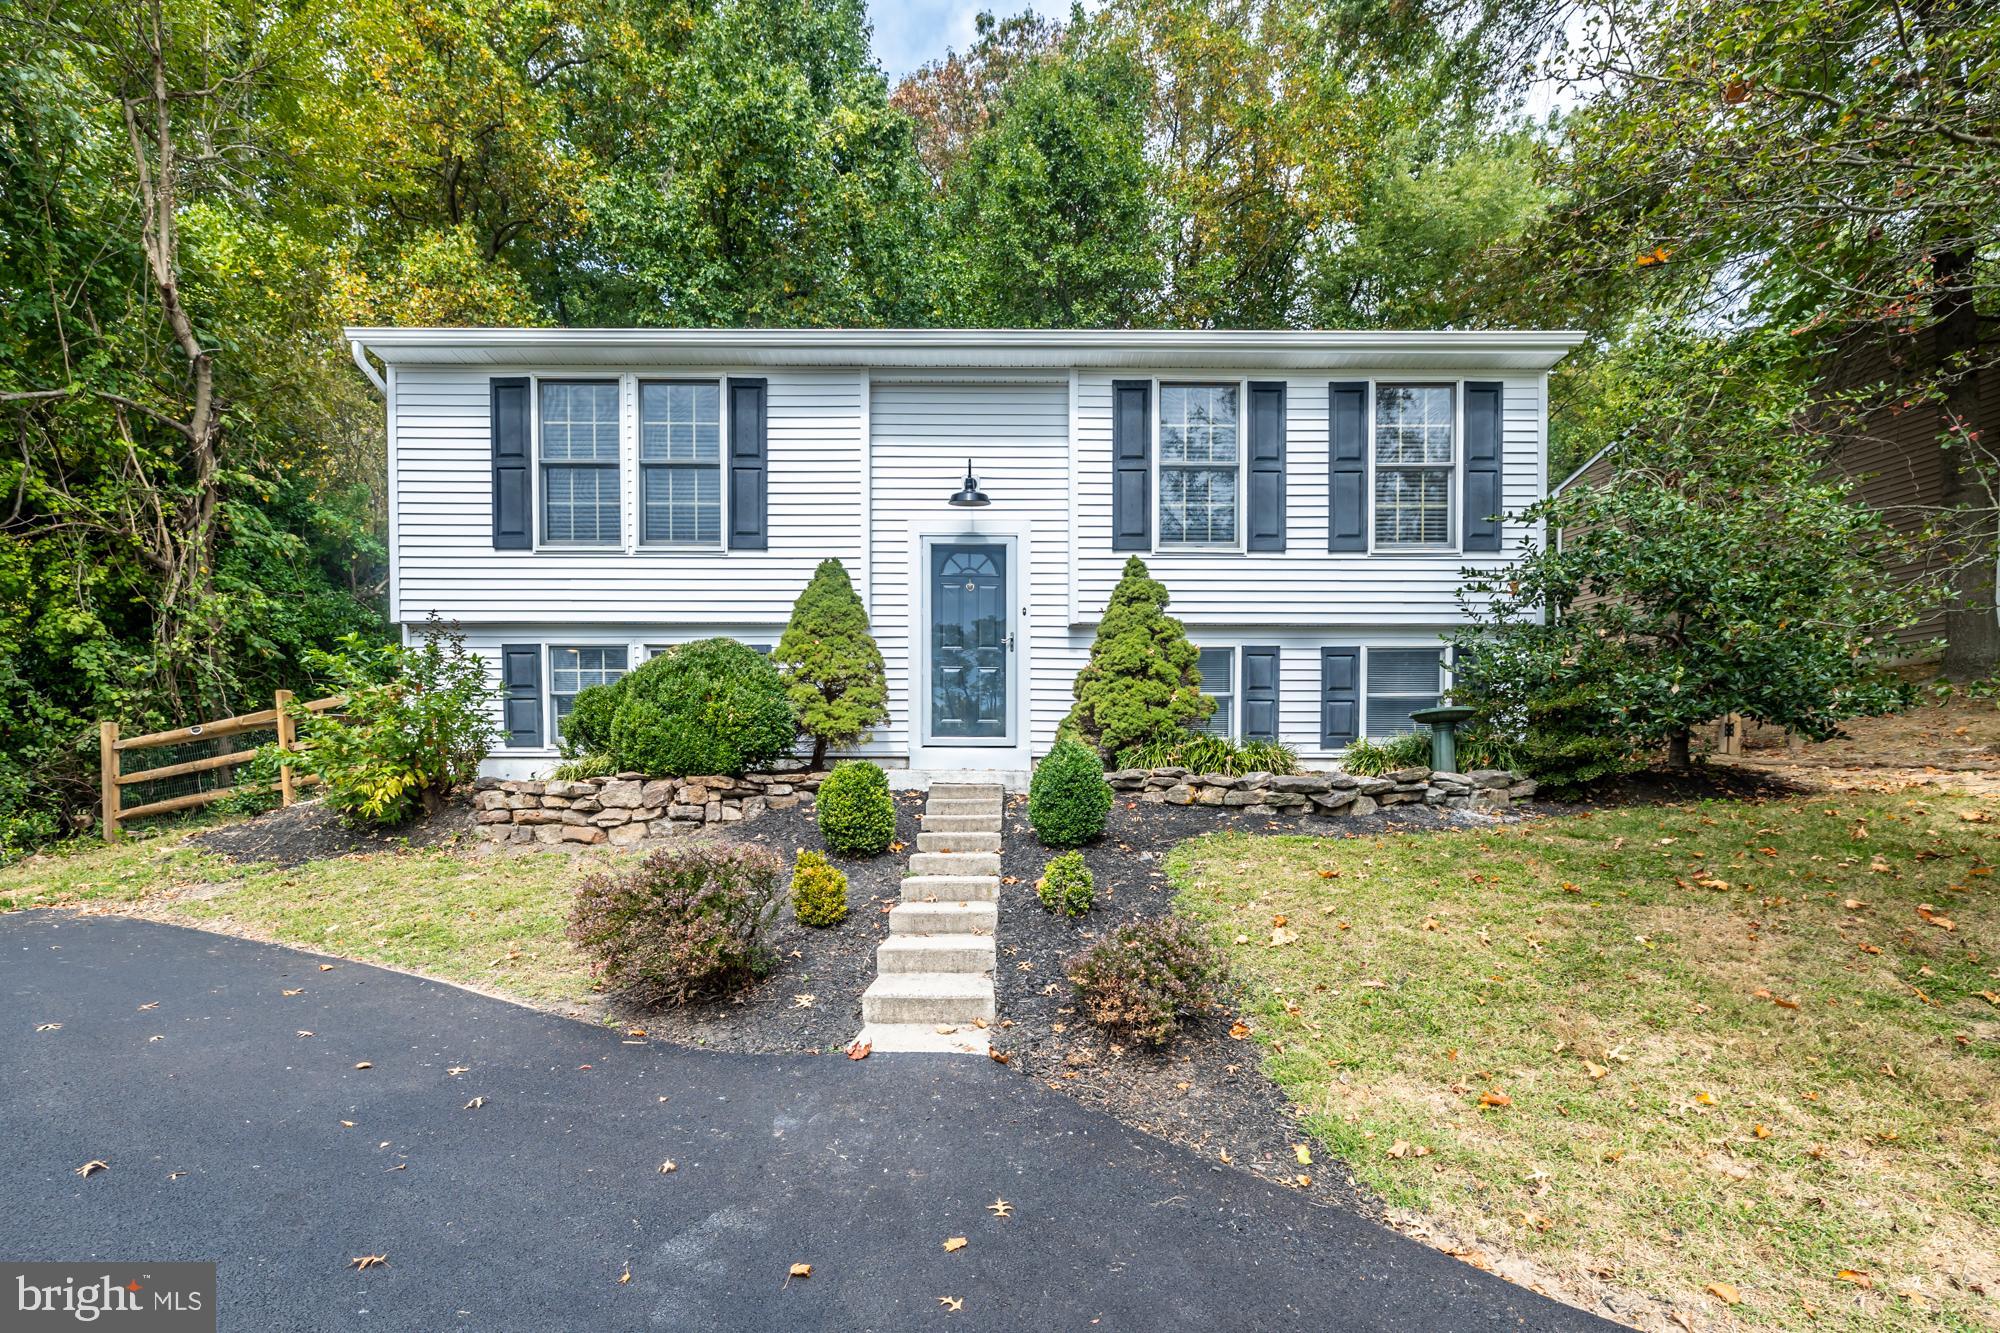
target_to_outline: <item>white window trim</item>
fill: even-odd
[[[1416,377],[1370,378],[1366,441],[1368,516],[1368,554],[1401,555],[1461,554],[1463,539],[1462,507],[1465,380]],[[1377,542],[1379,510],[1376,487],[1377,456],[1376,435],[1381,388],[1386,387],[1449,387],[1453,393],[1453,429],[1447,526],[1451,539],[1447,544]]]
[[[1247,412],[1249,379],[1195,376],[1170,378],[1153,376],[1150,453],[1151,477],[1151,554],[1200,553],[1246,553],[1247,540],[1245,504],[1247,496]],[[1163,542],[1164,465],[1160,445],[1163,422],[1163,390],[1166,386],[1203,388],[1232,387],[1237,391],[1237,434],[1235,542],[1231,544],[1176,542]]]
[[[533,509],[534,553],[546,551],[570,554],[620,554],[629,552],[631,524],[628,433],[630,416],[624,385],[629,376],[597,374],[529,374],[533,465],[530,471],[530,498]],[[619,510],[620,540],[612,543],[551,542],[546,539],[546,512],[542,509],[544,472],[549,463],[543,457],[541,391],[544,384],[610,384],[619,386],[619,457],[614,466],[620,485]]]
[[[1377,741],[1392,738],[1374,736],[1369,715],[1371,698],[1372,656],[1375,651],[1436,651],[1439,655],[1439,699],[1443,700],[1450,688],[1452,651],[1449,644],[1431,644],[1404,642],[1384,642],[1361,644],[1361,670],[1358,703],[1357,740]]]
[[[726,550],[729,524],[729,498],[727,485],[730,413],[728,382],[725,377],[682,375],[634,375],[629,377],[631,384],[629,456],[632,478],[631,504],[633,517],[630,544],[635,553],[664,552],[714,552]],[[640,441],[643,425],[641,407],[643,388],[650,384],[713,384],[718,391],[718,454],[716,465],[719,505],[718,538],[713,542],[674,542],[645,540],[641,528],[643,521],[643,497],[640,493],[640,484],[647,464],[641,455]]]
[[[554,702],[557,693],[553,688],[554,663],[553,652],[566,649],[624,649],[626,664],[620,675],[628,674],[638,664],[632,643],[627,640],[587,636],[546,640],[541,643],[542,697],[544,723],[545,751],[560,754],[560,738]]]
[[[1226,652],[1230,654],[1230,703],[1227,738],[1232,741],[1240,741],[1242,696],[1242,644],[1199,643],[1195,644],[1198,652]],[[1203,695],[1210,695],[1204,681]],[[1199,734],[1212,734],[1204,731]]]

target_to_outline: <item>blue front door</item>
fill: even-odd
[[[1009,629],[1006,549],[991,543],[940,543],[931,548],[930,736],[937,740],[1004,741],[1010,737],[1008,668],[1012,637]]]

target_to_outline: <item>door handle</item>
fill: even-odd
[[[1015,634],[1011,629],[1007,636],[1006,643],[1007,652],[1012,653],[1015,649]]]

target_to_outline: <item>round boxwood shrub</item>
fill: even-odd
[[[820,786],[816,795],[817,823],[821,836],[832,850],[843,855],[874,856],[885,850],[893,839],[896,827],[896,812],[883,769],[867,761],[846,761],[839,764]]]
[[[610,684],[587,686],[574,696],[571,712],[562,721],[561,748],[566,757],[574,759],[590,756],[610,755],[613,719],[621,696],[621,681]]]
[[[1049,860],[1036,886],[1037,894],[1043,906],[1052,913],[1068,917],[1081,917],[1091,909],[1094,896],[1094,879],[1081,852],[1072,850]]]
[[[797,732],[783,681],[767,659],[733,639],[714,638],[679,645],[643,664],[617,682],[609,749],[620,768],[659,777],[741,773],[781,756],[794,744]]]
[[[591,960],[606,986],[641,1004],[682,1004],[727,992],[769,971],[775,959],[760,937],[776,911],[783,860],[765,848],[709,844],[655,852],[625,874],[595,874],[581,884],[572,908],[567,935]]]
[[[830,864],[821,853],[801,850],[797,855],[791,885],[791,894],[797,920],[803,925],[824,927],[836,925],[850,913],[847,897],[848,879],[844,872]]]
[[[1114,795],[1105,779],[1101,761],[1089,747],[1067,736],[1059,739],[1035,770],[1031,781],[1028,815],[1031,826],[1045,846],[1074,847],[1102,835]]]
[[[1220,1006],[1226,996],[1227,965],[1199,927],[1177,916],[1131,922],[1069,962],[1067,970],[1084,1017],[1118,1039],[1154,1046],[1165,1044],[1188,1018]]]

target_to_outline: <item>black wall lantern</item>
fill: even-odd
[[[961,489],[951,497],[948,503],[954,507],[965,507],[969,508],[984,507],[991,503],[988,497],[977,488],[977,481],[972,471],[971,461],[968,457],[965,477]]]

